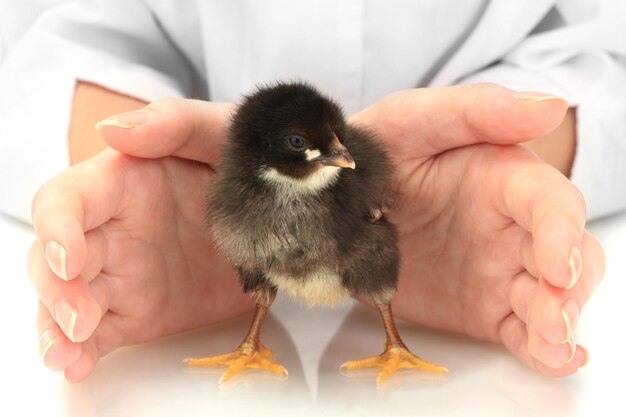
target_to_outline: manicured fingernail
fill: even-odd
[[[42,359],[45,359],[46,354],[50,349],[56,342],[56,333],[52,330],[48,329],[41,333],[39,340],[39,353]]]
[[[577,247],[573,247],[570,253],[569,262],[571,273],[571,278],[569,284],[565,288],[569,290],[574,287],[578,280],[581,274],[582,266],[582,259],[580,249]]]
[[[553,95],[545,93],[537,92],[515,92],[512,96],[517,99],[528,102],[539,102],[549,100],[560,100],[566,102],[566,100],[560,97]]]
[[[567,343],[571,340],[573,336],[573,332],[576,327],[580,312],[577,303],[573,300],[568,300],[563,306],[561,310],[561,314],[566,328],[566,338],[560,343],[564,344]]]
[[[118,114],[110,117],[97,123],[95,127],[98,131],[102,126],[113,126],[128,129],[144,124],[148,121],[148,115],[147,111],[143,110],[134,111],[123,113]]]
[[[53,272],[62,279],[67,280],[66,261],[66,250],[62,245],[55,241],[49,241],[45,246],[45,255],[48,263]]]
[[[74,335],[74,333],[77,317],[77,312],[76,308],[71,305],[66,301],[63,300],[56,304],[55,309],[55,319],[65,334],[72,342],[76,342]]]
[[[566,363],[570,363],[574,358],[576,353],[576,344],[574,340],[572,339],[571,338],[568,342],[571,352],[570,356],[566,362]]]

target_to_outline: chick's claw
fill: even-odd
[[[411,368],[434,373],[441,374],[448,372],[447,368],[426,361],[414,355],[407,349],[403,347],[392,347],[385,350],[382,354],[361,359],[347,362],[341,365],[341,370],[352,370],[373,367],[382,367],[377,378],[377,384],[381,384],[391,375],[401,368]]]
[[[289,374],[283,366],[272,361],[274,354],[272,351],[262,346],[259,348],[243,345],[234,351],[229,353],[199,358],[190,358],[183,360],[190,366],[208,366],[225,365],[229,367],[222,376],[219,381],[220,384],[229,381],[231,378],[247,368],[260,369],[269,371],[286,377]]]

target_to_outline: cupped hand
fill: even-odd
[[[252,307],[251,300],[243,295],[233,271],[215,251],[208,237],[204,213],[207,189],[229,117],[230,106],[187,100],[165,100],[153,104],[138,112],[104,122],[98,127],[106,140],[124,150],[126,154],[110,149],[69,169],[42,187],[33,201],[32,212],[36,235],[28,260],[29,275],[40,297],[38,320],[41,352],[47,367],[64,371],[68,381],[80,381],[92,372],[99,358],[122,345],[142,342],[225,319],[241,313]],[[143,158],[132,157],[139,147]]]
[[[401,256],[400,284],[392,306],[398,316],[420,324],[467,334],[473,337],[503,344],[523,362],[548,376],[563,376],[571,374],[587,362],[587,351],[573,341],[578,315],[604,273],[604,255],[600,244],[585,229],[585,205],[580,192],[560,173],[517,144],[544,135],[558,126],[567,111],[567,103],[561,99],[536,93],[517,93],[495,85],[481,84],[438,89],[411,90],[395,93],[354,116],[352,121],[376,130],[396,165],[397,206],[389,215],[399,229]]]

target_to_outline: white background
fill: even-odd
[[[36,297],[25,272],[26,254],[33,237],[30,227],[0,216],[0,261],[3,269],[0,284],[0,328],[2,332],[0,354],[0,415],[71,416],[270,416],[364,416],[368,415],[485,416],[564,416],[625,415],[623,378],[626,373],[624,332],[626,285],[626,213],[591,223],[588,228],[603,242],[607,255],[607,271],[603,282],[585,308],[579,322],[577,340],[590,351],[590,362],[573,377],[552,380],[526,368],[500,346],[475,341],[465,337],[399,324],[400,332],[408,346],[418,355],[450,368],[449,374],[442,377],[404,370],[389,378],[380,390],[375,387],[376,370],[365,370],[345,377],[337,368],[345,361],[381,351],[384,335],[381,322],[374,311],[350,301],[333,310],[302,308],[279,296],[265,323],[262,337],[265,345],[277,352],[276,360],[289,368],[289,380],[281,380],[262,373],[247,371],[226,386],[218,386],[217,382],[224,368],[190,370],[180,362],[182,358],[227,352],[239,344],[249,325],[249,315],[214,327],[201,329],[141,345],[120,349],[103,359],[92,376],[76,386],[65,382],[60,374],[47,370],[40,361],[35,327]]]

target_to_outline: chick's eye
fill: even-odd
[[[287,142],[290,147],[295,150],[302,150],[305,146],[306,142],[304,138],[300,136],[295,135],[291,135],[287,137]]]

